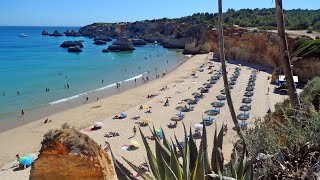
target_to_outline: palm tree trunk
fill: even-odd
[[[276,6],[277,26],[278,34],[281,38],[280,43],[281,50],[283,53],[283,68],[285,76],[288,93],[289,99],[292,106],[296,109],[300,107],[300,103],[299,99],[294,82],[293,77],[293,75],[291,67],[290,58],[289,54],[287,41],[285,31],[285,23],[283,13],[282,0],[276,0]]]
[[[243,139],[243,137],[241,133],[241,131],[236,115],[232,100],[228,83],[228,79],[227,75],[225,59],[224,46],[223,28],[222,25],[223,18],[222,11],[222,0],[218,0],[219,16],[218,31],[219,29],[219,45],[220,57],[222,72],[225,90],[227,101],[231,115],[236,130],[240,138]]]

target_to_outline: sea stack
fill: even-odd
[[[100,40],[95,40],[93,44],[100,45],[106,45],[108,43],[106,41]]]
[[[102,52],[115,52],[128,51],[132,51],[136,49],[133,46],[133,45],[132,41],[127,38],[118,38],[113,44],[106,49],[102,50]]]
[[[100,146],[87,135],[83,134],[72,128],[66,128],[59,130],[51,130],[44,135],[39,156],[32,165],[31,169],[30,180],[46,180],[69,179],[69,180],[84,179],[111,180],[117,179],[117,176],[115,172],[112,159],[108,155]]]
[[[81,49],[83,46],[82,41],[64,41],[60,46],[60,47],[67,48],[74,46],[79,46]]]
[[[42,35],[49,35],[48,29],[47,31],[46,29],[42,31]]]
[[[81,46],[76,45],[78,46],[72,46],[68,48],[68,52],[82,52],[81,48],[79,47]]]
[[[60,31],[56,30],[55,30],[53,34],[50,34],[50,36],[62,36],[64,35],[58,32]]]

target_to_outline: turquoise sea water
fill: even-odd
[[[0,27],[0,120],[5,117],[11,114],[17,114],[23,109],[27,111],[54,102],[86,92],[94,90],[121,81],[134,77],[149,71],[160,74],[164,71],[177,65],[184,59],[180,51],[165,49],[159,45],[149,44],[145,46],[136,47],[135,51],[131,53],[103,53],[100,51],[112,43],[110,42],[106,45],[96,45],[92,44],[93,40],[86,37],[59,37],[41,36],[42,29],[48,29],[51,34],[56,29],[63,33],[66,29],[79,29],[75,27]],[[82,53],[68,53],[66,49],[58,47],[65,40],[84,40],[84,47]],[[67,92],[64,87],[65,84],[69,84],[70,88]],[[27,37],[19,37],[20,33],[25,33]],[[16,95],[19,90],[20,96]],[[50,91],[46,92],[47,87]]]

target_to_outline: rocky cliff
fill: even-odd
[[[132,51],[136,49],[134,47],[133,49],[133,44],[131,40],[127,38],[118,38],[112,45],[108,46],[108,48],[101,51],[104,52],[109,52],[109,51],[113,52],[128,51]]]
[[[121,37],[140,38],[149,43],[157,42],[168,48],[178,48],[183,49],[183,54],[197,54],[213,52],[215,56],[219,57],[218,46],[218,31],[208,26],[199,24],[181,23],[174,21],[157,20],[155,21],[143,21],[131,23],[97,23],[80,28],[79,33],[89,36],[96,35],[105,35],[113,37]],[[280,51],[278,35],[274,32],[261,31],[253,29],[239,28],[230,28],[224,29],[225,47],[226,58],[231,59],[242,60],[251,63],[255,63],[275,68],[281,66],[282,56]],[[305,57],[294,62],[295,66],[293,68],[295,75],[298,75],[300,80],[304,82],[308,79],[320,75],[317,64],[320,59],[319,57]],[[289,36],[287,37],[290,53],[292,53],[293,46],[297,41],[297,36]],[[309,62],[316,66],[314,69]],[[311,67],[310,71],[307,70]]]
[[[37,160],[33,164],[31,168],[30,180],[62,180],[66,179],[71,180],[83,179],[110,180],[117,179],[111,158],[88,136],[81,133],[71,128],[67,128],[67,129],[51,131],[45,134],[40,153]]]

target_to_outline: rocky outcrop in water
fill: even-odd
[[[117,179],[112,160],[102,149],[99,145],[94,142],[90,137],[75,130],[76,129],[69,129],[56,130],[52,130],[45,134],[44,138],[38,159],[34,162],[31,168],[30,180],[61,180],[65,179],[72,180],[85,179],[108,180],[113,180]]]
[[[115,52],[128,51],[132,51],[136,49],[132,47],[134,46],[133,45],[132,41],[127,38],[118,38],[113,44],[106,49],[102,50],[102,52]]]
[[[108,36],[102,35],[98,35],[100,36],[96,36],[94,39],[94,41],[100,40],[103,41],[107,41],[105,42],[109,41],[113,41],[111,40],[113,39]]]
[[[82,48],[83,46],[82,41],[65,41],[59,46],[65,48],[66,48],[74,46],[78,46]]]
[[[145,45],[148,43],[142,39],[139,39],[135,38],[130,40],[132,41],[132,42],[134,46],[139,45]]]
[[[64,35],[58,32],[60,31],[56,30],[51,34],[48,35],[51,36],[62,36]]]
[[[100,45],[106,45],[108,43],[106,41],[100,40],[95,40],[93,44]]]
[[[76,45],[78,46],[72,46],[68,48],[68,52],[82,52],[81,48],[79,47],[81,46]]]
[[[71,36],[76,37],[81,35],[82,34],[78,33],[74,30],[69,31],[69,30],[68,28],[64,34],[67,36]]]
[[[46,29],[42,31],[42,35],[49,35],[48,29],[47,31]]]

